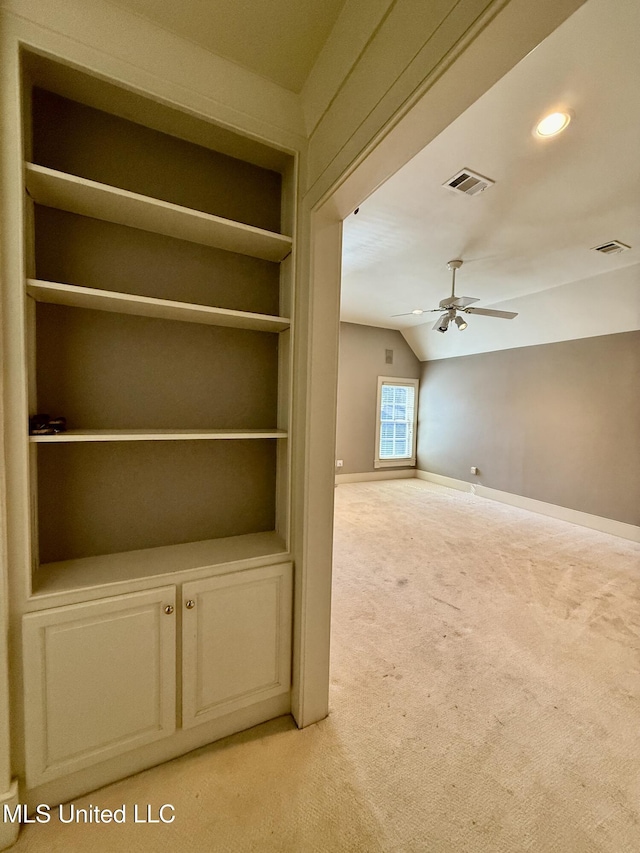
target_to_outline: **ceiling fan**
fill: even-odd
[[[455,297],[455,280],[456,272],[463,264],[462,260],[456,259],[448,262],[447,267],[452,273],[452,286],[451,295],[440,301],[438,309],[417,309],[401,314],[391,315],[397,317],[444,311],[432,328],[443,333],[447,331],[452,320],[461,331],[467,328],[467,321],[458,313],[473,314],[508,319],[513,319],[518,313],[498,310],[470,307],[473,303],[480,301],[475,297]]]

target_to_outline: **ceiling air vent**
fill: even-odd
[[[631,248],[631,247],[617,240],[613,240],[593,248],[596,251],[606,255],[613,254],[618,254]]]
[[[467,169],[463,169],[442,185],[471,196],[479,194],[488,187],[493,185],[495,181],[484,177]]]

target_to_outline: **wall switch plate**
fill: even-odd
[[[336,459],[336,467],[339,468],[343,467],[343,461],[342,459],[338,459],[337,461]]]
[[[388,364],[393,364],[393,350],[391,349],[386,349],[385,352],[385,363]]]
[[[470,469],[470,473],[474,475],[477,475],[478,473],[478,469],[476,466],[472,466]]]

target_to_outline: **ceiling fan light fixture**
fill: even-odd
[[[565,130],[571,121],[572,115],[569,111],[554,111],[543,118],[537,123],[534,132],[537,137],[546,138],[556,135]]]
[[[460,332],[468,327],[467,320],[460,315],[472,313],[483,316],[507,319],[512,319],[519,315],[515,312],[511,312],[493,309],[476,308],[473,303],[477,302],[478,298],[465,296],[455,297],[455,279],[456,271],[462,266],[463,260],[455,259],[448,262],[447,266],[452,274],[452,281],[451,294],[440,301],[439,308],[427,309],[416,309],[402,314],[392,315],[394,317],[405,317],[413,315],[420,315],[427,312],[444,311],[432,326],[432,330],[445,333],[453,320]]]
[[[447,331],[451,318],[449,314],[445,312],[439,319],[435,324],[434,329],[444,334]]]

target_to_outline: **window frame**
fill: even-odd
[[[417,379],[399,377],[379,376],[377,384],[376,423],[374,468],[409,467],[416,467],[417,428],[419,390],[419,380]],[[381,415],[381,403],[382,389],[384,385],[407,386],[413,387],[415,392],[412,431],[411,455],[406,457],[399,457],[391,459],[380,459]]]

